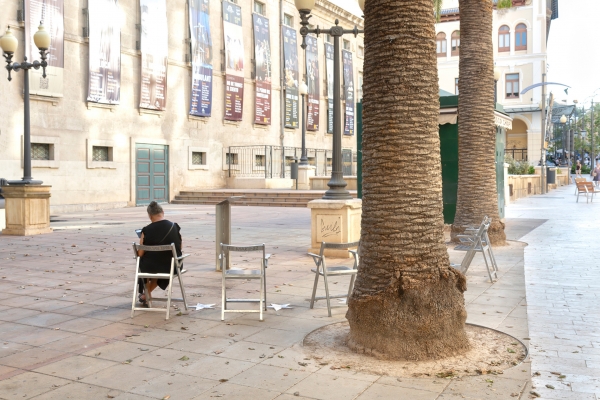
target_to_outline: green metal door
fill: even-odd
[[[168,146],[148,144],[136,144],[136,205],[146,205],[153,201],[160,203],[168,203],[169,199],[168,186]]]
[[[503,128],[497,126],[496,131],[496,155],[495,159],[496,163],[496,178],[498,198],[498,202],[499,214],[500,218],[505,218],[505,191],[504,168],[505,139],[505,132]]]
[[[443,206],[444,223],[449,224],[453,224],[456,212],[458,179],[458,124],[445,124],[439,125],[440,145],[440,151],[442,167],[442,184]]]

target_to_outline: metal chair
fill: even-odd
[[[268,266],[268,261],[271,255],[265,253],[265,244],[248,246],[241,246],[229,245],[221,243],[219,259],[222,276],[222,301],[221,320],[224,321],[226,312],[240,312],[244,313],[253,312],[259,312],[259,321],[263,321],[263,310],[266,311],[266,269]],[[260,295],[259,299],[239,299],[227,298],[226,291],[226,279],[260,280]],[[233,252],[251,252],[253,251],[262,251],[262,256],[259,269],[249,269],[245,270],[235,269],[231,269],[227,270],[227,258]],[[252,303],[259,302],[259,310],[235,310],[227,309],[227,304],[232,302],[243,303],[247,302]]]
[[[455,250],[467,252],[461,264],[451,264],[452,267],[459,269],[465,275],[476,253],[480,252],[483,256],[491,283],[495,281],[492,275],[497,279],[498,266],[494,257],[487,232],[493,220],[485,216],[480,226],[476,230],[473,228],[468,228],[464,231],[469,232],[468,234],[456,235],[462,243],[454,248]],[[490,258],[490,262],[488,263],[488,257]]]
[[[358,247],[359,241],[347,243],[330,243],[322,242],[319,255],[308,253],[313,259],[316,265],[317,269],[311,269],[315,274],[315,278],[310,305],[311,310],[315,301],[326,299],[328,311],[328,316],[331,317],[331,311],[330,298],[349,298],[353,288],[359,262],[359,258],[357,250],[351,250],[348,248]],[[353,255],[354,263],[352,267],[344,266],[327,267],[326,263],[325,252],[326,249],[348,249],[348,252]],[[351,278],[347,294],[330,296],[328,284],[328,276],[339,276],[341,275],[351,275]],[[316,292],[318,284],[319,276],[323,276],[326,296],[316,297]]]
[[[184,254],[181,256],[177,256],[176,248],[174,242],[170,245],[151,246],[141,245],[137,243],[133,243],[133,251],[137,260],[133,294],[131,318],[134,318],[134,311],[153,311],[166,312],[166,320],[169,320],[171,301],[182,301],[186,310],[188,309],[182,275],[187,272],[181,265],[183,259],[189,256],[189,254]],[[140,256],[138,256],[138,250],[142,250],[146,252],[153,252],[170,251],[172,254],[170,269],[170,273],[144,273],[140,271]],[[167,289],[166,309],[162,308],[152,308],[152,301],[165,301],[165,299],[152,298],[146,287],[145,279],[169,279],[169,285]],[[148,304],[148,308],[135,306],[138,295],[138,285],[139,279],[142,279],[145,297]],[[182,298],[172,298],[173,277],[176,270],[180,288],[182,294]]]

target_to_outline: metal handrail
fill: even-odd
[[[269,145],[252,145],[250,146],[231,146],[227,148],[227,152],[224,162],[224,169],[228,171],[229,177],[252,177],[269,179],[282,177],[291,178],[291,164],[300,160],[302,148],[298,147],[285,147]],[[332,150],[322,149],[306,148],[308,163],[315,168],[315,176],[331,176],[331,167]],[[343,163],[344,175],[356,175],[356,152],[349,150],[344,150],[344,159]]]

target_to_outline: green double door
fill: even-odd
[[[169,199],[168,182],[168,146],[163,145],[145,144],[136,143],[136,205],[146,205],[153,201],[160,203],[168,203]]]

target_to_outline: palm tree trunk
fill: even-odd
[[[438,126],[439,100],[433,5],[432,0],[367,0],[365,15],[365,61],[364,65],[363,200],[359,272],[346,316],[350,325],[349,346],[357,351],[385,358],[415,360],[434,359],[465,352],[469,346],[464,327],[466,316],[463,293],[466,289],[465,277],[450,266],[443,233],[441,164],[440,159]]]
[[[452,239],[458,241],[457,235],[464,231],[466,225],[479,225],[486,214],[493,220],[488,232],[492,245],[504,245],[506,238],[503,225],[499,218],[495,160],[496,142],[496,129],[494,121],[494,88],[492,31],[493,9],[492,0],[459,0],[460,14],[460,36],[458,125],[459,141],[459,174],[457,196],[457,208],[454,222],[452,226]]]

